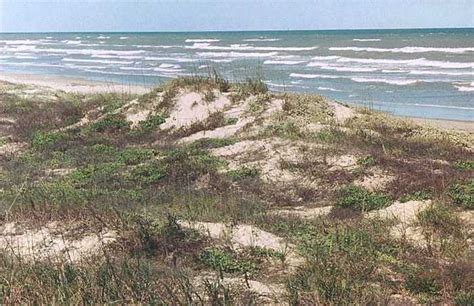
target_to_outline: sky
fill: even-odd
[[[0,32],[90,32],[179,31],[227,31],[250,30],[292,30],[418,28],[469,27],[474,27],[474,0],[285,0],[109,0],[0,0]]]

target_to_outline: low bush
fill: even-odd
[[[455,204],[462,207],[466,209],[470,209],[470,210],[474,209],[474,180],[471,180],[470,182],[455,184],[450,187],[448,191],[448,194],[451,198],[454,203]]]
[[[341,189],[339,195],[336,206],[342,208],[349,208],[360,211],[367,211],[384,208],[390,204],[390,197],[384,194],[380,193],[370,192],[365,189],[361,187],[351,185]]]

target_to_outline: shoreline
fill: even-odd
[[[144,94],[150,91],[152,87],[148,87],[139,85],[123,84],[119,84],[114,82],[96,81],[72,77],[47,74],[42,75],[36,74],[2,72],[0,76],[0,81],[18,84],[38,86],[47,87],[53,90],[62,90],[66,92],[86,94],[97,93],[105,93],[110,92],[136,94]],[[395,117],[410,120],[418,124],[424,124],[443,129],[460,131],[470,133],[474,133],[474,121],[470,121],[450,119],[424,118],[420,117],[401,116],[391,115]]]
[[[16,84],[40,86],[50,88],[54,90],[62,90],[66,92],[87,94],[94,93],[104,93],[111,92],[137,94],[144,94],[150,91],[151,87],[128,84],[121,84],[113,82],[99,81],[90,80],[78,77],[63,76],[47,74],[35,74],[19,73],[1,72],[0,77],[0,81],[2,81]]]

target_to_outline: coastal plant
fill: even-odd
[[[383,208],[390,204],[390,197],[384,194],[375,192],[370,192],[363,188],[358,186],[350,185],[343,188],[339,191],[339,195],[338,199],[336,203],[336,207],[343,208],[348,208],[364,212]]]
[[[244,167],[237,169],[228,171],[227,174],[231,179],[237,181],[247,179],[257,178],[258,177],[260,173],[259,169],[246,167],[244,165]]]
[[[455,184],[449,187],[448,194],[452,198],[453,203],[466,209],[470,209],[470,210],[474,209],[474,180],[472,180],[467,182]]]
[[[130,127],[130,123],[126,120],[124,115],[120,114],[108,114],[103,118],[98,121],[93,123],[90,127],[92,131],[103,133],[107,132],[108,133],[114,133],[119,132],[124,130],[127,131]]]

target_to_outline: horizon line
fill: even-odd
[[[171,30],[157,31],[153,30],[137,31],[102,31],[98,30],[86,31],[37,31],[39,32],[31,31],[5,31],[7,32],[0,31],[0,34],[45,34],[60,33],[64,34],[71,33],[111,33],[109,34],[118,33],[221,33],[244,32],[299,32],[322,31],[366,31],[389,30],[451,30],[470,29],[474,30],[474,26],[470,26],[466,27],[462,26],[460,27],[428,27],[412,28],[408,27],[404,28],[364,28],[342,29],[329,28],[327,29],[275,29],[253,30],[192,30],[188,31],[182,30]]]

